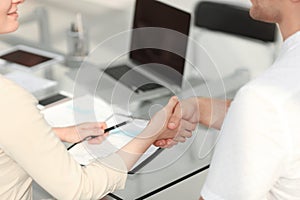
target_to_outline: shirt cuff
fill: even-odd
[[[223,200],[225,199],[221,197],[214,193],[210,190],[204,185],[203,189],[202,187],[201,196],[202,196],[204,200]]]

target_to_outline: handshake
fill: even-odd
[[[216,129],[220,129],[224,120],[227,111],[230,105],[231,101],[229,100],[222,100],[207,98],[195,97],[179,101],[177,97],[171,97],[167,105],[161,110],[154,115],[149,124],[145,129],[152,133],[156,136],[156,140],[153,145],[163,148],[169,148],[175,145],[179,142],[185,142],[188,137],[189,139],[192,135],[192,132],[196,129],[198,122],[208,127],[211,127]]]
[[[200,115],[198,100],[197,98],[192,98],[184,100],[179,102],[178,98],[174,96],[175,97],[171,97],[167,105],[153,116],[148,125],[144,131],[151,132],[153,137],[155,137],[156,141],[155,140],[154,145],[162,148],[169,148],[178,143],[179,142],[185,142],[187,137],[188,138],[192,137],[192,132],[196,129],[197,125],[200,121],[199,119]]]

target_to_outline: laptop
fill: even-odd
[[[129,53],[125,63],[119,63],[104,70],[104,72],[114,80],[132,90],[131,99],[140,100],[144,100],[180,91],[184,72],[185,62],[185,57],[187,50],[191,17],[189,13],[155,0],[136,0],[133,24],[133,30],[131,34],[131,39]],[[151,28],[149,27],[163,28],[158,31],[154,31],[152,36],[151,31],[144,31],[139,28]],[[160,48],[151,48],[153,43],[158,43]],[[170,52],[170,49],[175,49],[176,53]],[[177,34],[168,34],[175,30]],[[179,32],[181,36],[178,37]],[[144,48],[149,46],[150,48]]]

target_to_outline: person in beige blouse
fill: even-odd
[[[95,143],[99,143],[106,137],[102,130],[106,127],[105,123],[87,123],[69,127],[61,128],[53,128],[48,125],[36,106],[38,101],[30,94],[12,82],[0,75],[0,123],[0,199],[32,199],[32,189],[31,185],[33,179],[54,197],[58,199],[98,199],[115,190],[124,188],[125,183],[127,176],[127,172],[147,149],[152,144],[157,140],[174,138],[177,133],[180,133],[181,137],[192,135],[188,129],[194,129],[193,124],[184,121],[178,130],[170,130],[166,129],[165,122],[169,120],[174,108],[178,102],[176,97],[171,98],[167,105],[153,117],[148,125],[141,134],[115,153],[101,160],[97,160],[82,168],[69,154],[61,140],[74,143],[78,141],[87,134],[102,135],[89,142]],[[25,0],[0,0],[0,34],[14,32],[18,27],[18,5]]]

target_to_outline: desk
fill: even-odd
[[[217,131],[209,130],[200,126],[191,139],[189,139],[186,143],[177,145],[174,148],[165,150],[157,157],[136,174],[132,175],[128,175],[128,178],[125,190],[115,192],[106,198],[119,199],[143,199],[147,198],[154,199],[171,199],[164,195],[172,195],[177,198],[179,197],[198,198],[200,193],[201,186],[201,182],[198,183],[198,180],[203,180],[206,175],[206,171],[211,157],[211,149],[218,135]],[[53,67],[53,79],[58,81],[60,89],[70,92],[72,92],[74,87],[74,80],[73,78],[76,73],[76,69],[72,69],[62,65],[58,65]],[[151,105],[159,103],[161,104],[165,104],[169,97],[168,96],[149,101],[134,106],[135,111],[141,112],[147,110]],[[180,188],[181,184],[185,185],[186,191],[172,189],[176,187]],[[100,96],[105,95],[109,89],[96,92]],[[88,85],[81,85],[80,88],[84,90],[89,91]],[[172,194],[167,194],[169,190],[174,192],[170,192]],[[200,148],[202,150],[199,157]],[[197,188],[195,182],[197,182]]]

